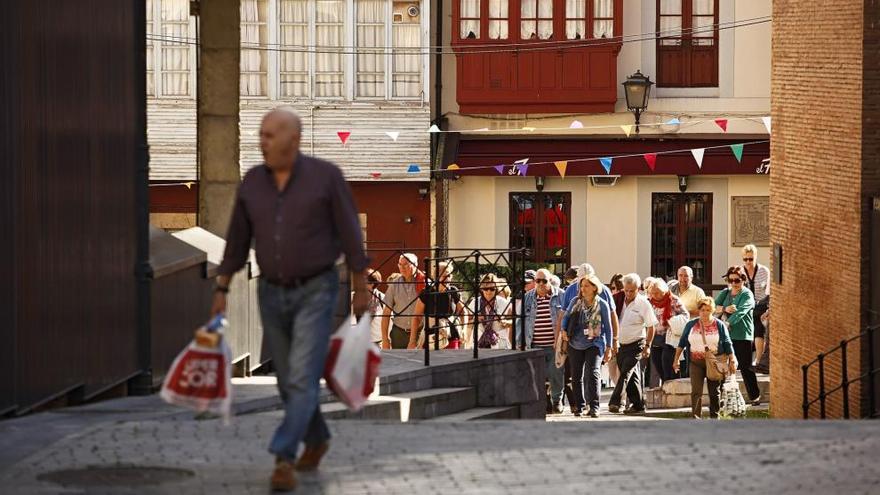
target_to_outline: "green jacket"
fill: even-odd
[[[754,331],[753,310],[755,306],[755,302],[753,294],[749,289],[744,287],[740,293],[735,297],[731,296],[729,288],[724,290],[715,299],[716,306],[725,307],[732,304],[736,306],[736,311],[728,316],[726,321],[729,328],[730,338],[733,340],[741,340],[752,341],[754,337]]]

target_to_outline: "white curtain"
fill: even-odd
[[[281,95],[288,97],[309,97],[309,53],[305,50],[309,48],[308,35],[308,0],[281,0],[280,7],[280,41],[282,49],[294,49],[298,51],[281,51],[279,54],[281,79],[280,83]]]
[[[660,23],[659,28],[660,32],[659,36],[662,38],[676,37],[672,39],[662,39],[661,44],[667,46],[673,46],[682,44],[680,39],[682,26],[682,0],[661,0],[660,5]]]
[[[538,20],[538,38],[544,40],[551,39],[553,34],[553,0],[538,0],[538,17],[545,20]]]
[[[521,39],[539,39],[546,40],[551,38],[553,33],[553,0],[522,0],[521,5]]]
[[[460,39],[478,39],[480,36],[480,22],[478,18],[480,17],[480,0],[460,0],[460,16],[463,20],[460,21]],[[464,19],[465,18],[475,18],[473,19]]]
[[[266,95],[266,60],[267,51],[258,49],[242,49],[240,63],[240,91],[242,95],[253,96],[261,96]],[[241,0],[240,14],[241,18],[241,42],[243,46],[265,45],[267,40],[266,31],[266,0]]]
[[[489,38],[495,40],[508,38],[508,8],[509,10],[508,0],[489,0]]]
[[[343,52],[344,38],[345,2],[340,0],[316,0],[316,45],[319,52],[316,55],[315,78],[315,97],[340,97],[344,95],[344,56]]]
[[[189,76],[190,66],[189,62],[191,45],[185,43],[183,39],[179,42],[167,41],[168,38],[177,39],[190,37],[189,26],[189,5],[187,0],[161,0],[162,23],[161,32],[165,41],[161,41],[161,74],[162,94],[168,96],[189,96],[190,82]]]
[[[358,51],[356,58],[357,70],[357,96],[366,97],[385,97],[385,55],[383,54],[385,43],[386,0],[358,0],[356,5],[357,15],[357,30],[356,34]]]
[[[614,13],[613,8],[613,0],[594,0],[594,17],[593,38],[609,38],[614,36],[613,30],[614,26],[613,17]]]
[[[693,11],[692,24],[694,43],[698,45],[712,45],[714,42],[714,33],[713,24],[715,23],[714,14],[714,0],[693,0]]]
[[[566,38],[570,40],[575,39],[582,39],[586,38],[585,20],[586,16],[586,0],[566,0]]]
[[[395,23],[392,28],[393,46],[394,50],[392,70],[393,97],[418,97],[421,93],[422,88],[421,79],[421,56],[419,52],[421,28],[418,22],[406,22],[404,23]],[[397,51],[398,48],[409,48],[404,51]]]

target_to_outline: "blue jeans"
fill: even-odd
[[[312,279],[303,286],[296,288],[286,288],[273,285],[261,278],[259,285],[259,303],[264,333],[268,343],[276,372],[279,391],[285,406],[285,417],[271,440],[269,451],[279,457],[295,461],[301,440],[310,446],[317,446],[330,438],[329,430],[320,412],[319,401],[320,380],[322,376],[330,338],[333,332],[333,317],[337,301],[339,285],[338,275],[334,269]]]
[[[552,345],[548,347],[543,347],[545,354],[545,363],[546,373],[550,386],[550,392],[552,403],[556,404],[560,402],[562,396],[564,381],[564,369],[556,367],[555,359],[556,355],[555,349]]]

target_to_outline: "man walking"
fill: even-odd
[[[633,273],[623,277],[624,289],[621,298],[621,293],[617,294],[619,304],[617,308],[620,324],[619,332],[620,346],[616,356],[621,378],[615,387],[609,402],[609,412],[619,413],[622,395],[625,388],[631,407],[623,412],[627,414],[641,414],[646,411],[642,392],[640,368],[639,363],[641,359],[647,359],[650,355],[650,343],[653,339],[655,327],[658,323],[651,304],[646,297],[638,293],[641,280],[637,274]]]
[[[339,287],[335,262],[342,251],[352,274],[352,309],[357,316],[368,310],[370,294],[366,286],[367,261],[353,197],[340,169],[331,163],[300,153],[301,121],[290,107],[279,107],[266,114],[261,124],[260,143],[265,163],[250,170],[242,180],[232,214],[223,261],[219,265],[212,314],[224,312],[231,277],[245,264],[253,239],[261,275],[258,294],[263,328],[277,373],[278,387],[285,406],[285,417],[272,438],[269,449],[276,457],[276,467],[271,479],[273,490],[292,491],[297,485],[294,470],[315,470],[329,447],[330,434],[319,409],[319,386],[331,335]],[[305,450],[297,461],[300,442],[305,442]]]
[[[556,356],[555,345],[559,330],[556,324],[557,317],[561,310],[562,291],[550,284],[551,273],[543,268],[538,270],[534,276],[535,288],[525,293],[524,302],[525,335],[518,336],[518,340],[524,338],[527,348],[539,348],[544,350],[546,374],[548,378],[550,387],[549,392],[550,412],[556,414],[562,413],[561,401],[564,373],[563,368],[556,368]]]

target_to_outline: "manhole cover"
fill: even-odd
[[[63,486],[84,487],[111,487],[156,485],[164,483],[180,481],[194,476],[193,472],[188,470],[160,467],[136,466],[93,466],[85,468],[61,470],[42,474],[38,476],[39,480],[55,483]]]

